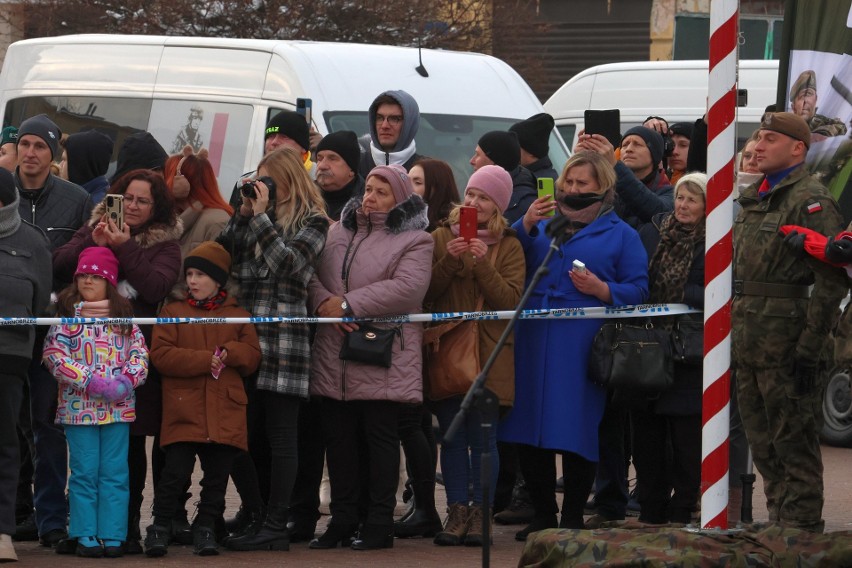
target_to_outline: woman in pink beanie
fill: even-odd
[[[482,311],[514,309],[520,299],[525,279],[525,261],[521,245],[503,215],[509,204],[513,186],[511,177],[501,166],[487,165],[480,168],[471,176],[464,193],[464,205],[477,210],[478,235],[469,241],[459,236],[460,205],[450,212],[446,225],[432,232],[435,244],[433,256],[432,277],[425,301],[432,312],[475,311],[482,297]],[[443,529],[435,538],[435,544],[481,546],[484,519],[482,512],[482,492],[480,478],[480,457],[483,450],[481,417],[478,411],[471,411],[452,441],[444,440],[440,456],[449,510]],[[514,338],[510,336],[487,379],[486,386],[496,394],[502,408],[511,407],[514,397],[514,365],[513,350]],[[495,347],[507,323],[498,319],[479,322],[480,367]],[[442,434],[446,431],[460,407],[464,391],[434,402],[433,411],[437,415]],[[497,456],[496,430],[492,430],[488,445],[492,456]],[[493,505],[498,465],[493,464],[490,499]],[[474,489],[471,503],[468,496],[468,487],[471,482]]]
[[[70,509],[69,538],[77,541],[76,554],[85,557],[122,557],[128,522],[129,480],[128,460],[129,424],[136,418],[134,389],[146,380],[148,369],[148,351],[142,334],[137,325],[89,324],[64,324],[52,326],[46,338],[43,356],[45,365],[60,384],[56,422],[63,425],[69,448],[70,475],[68,484]],[[106,247],[88,247],[80,255],[73,282],[57,298],[58,315],[66,317],[132,317],[133,311],[129,301],[117,292],[119,264],[112,250]]]

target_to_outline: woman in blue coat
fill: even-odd
[[[499,440],[519,444],[518,451],[521,467],[535,511],[533,522],[515,536],[524,541],[529,532],[557,527],[555,491],[555,454],[561,454],[565,483],[560,528],[583,528],[583,509],[594,479],[598,452],[598,426],[604,410],[606,391],[587,379],[587,362],[593,339],[604,320],[566,316],[555,320],[521,320],[518,325],[515,345],[516,387],[515,406],[499,426]],[[514,224],[525,253],[529,280],[543,260],[550,245],[550,238],[545,235],[545,227],[550,220],[548,213],[554,209],[571,221],[566,230],[568,238],[548,263],[549,273],[540,281],[526,305],[526,309],[547,309],[629,305],[643,302],[648,294],[647,256],[638,234],[615,214],[612,207],[616,175],[611,165],[600,155],[581,151],[570,158],[557,182],[556,200],[541,198],[533,202],[523,218]],[[586,271],[571,270],[574,259],[585,263]]]

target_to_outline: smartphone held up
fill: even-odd
[[[459,236],[468,242],[477,237],[477,210],[475,207],[463,206],[460,209],[459,225],[460,223]]]
[[[537,178],[537,184],[538,198],[548,196],[552,202],[555,198],[555,191],[554,180],[551,178]],[[551,210],[543,216],[552,217],[555,215],[555,210]]]

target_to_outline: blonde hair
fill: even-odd
[[[563,184],[567,173],[572,168],[585,165],[591,166],[596,180],[600,188],[600,193],[604,193],[610,190],[615,186],[617,178],[614,168],[604,157],[594,152],[588,151],[574,153],[565,164],[562,171],[557,180],[556,185],[558,190],[561,190]]]
[[[258,171],[262,166],[266,171],[267,175],[275,181],[277,188],[275,202],[276,224],[282,228],[286,233],[294,234],[304,227],[310,217],[318,215],[325,215],[325,204],[319,190],[306,171],[300,154],[291,148],[281,147],[263,157],[258,165]]]
[[[498,238],[502,236],[509,225],[507,221],[500,211],[498,207],[495,206],[491,216],[486,223],[486,227],[489,233]],[[447,217],[448,224],[452,225],[459,224],[460,210],[464,203],[460,203],[454,205]]]

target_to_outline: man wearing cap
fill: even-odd
[[[658,213],[673,210],[673,188],[668,178],[659,166],[664,154],[664,141],[661,135],[653,129],[643,126],[637,126],[628,130],[623,136],[620,147],[620,159],[616,159],[613,147],[603,135],[580,133],[574,151],[593,151],[604,155],[614,167],[617,175],[615,210],[619,217],[638,230],[643,224],[650,222],[652,217]]]
[[[802,117],[807,123],[812,135],[812,141],[817,141],[825,137],[831,137],[846,134],[847,126],[838,118],[832,119],[816,113],[817,103],[816,77],[814,70],[807,70],[802,72],[792,86],[790,92],[790,102],[792,106],[792,112]]]
[[[469,162],[475,171],[486,165],[497,165],[503,168],[511,175],[513,183],[513,191],[509,205],[503,215],[511,224],[525,214],[531,203],[537,199],[536,181],[531,172],[520,164],[521,149],[516,132],[492,131],[484,134],[480,137],[472,157]]]
[[[17,142],[18,165],[14,177],[20,196],[19,211],[22,219],[40,228],[47,236],[52,251],[66,243],[90,217],[92,202],[88,193],[78,186],[53,175],[50,170],[51,163],[58,155],[61,132],[58,126],[45,115],[41,114],[26,120],[20,125]],[[47,329],[38,326],[35,350],[29,372],[32,427],[35,445],[34,501],[40,542],[45,546],[52,546],[67,535],[65,530],[67,514],[65,495],[67,472],[66,444],[63,430],[54,423],[57,399],[57,382],[41,364],[42,341]],[[65,284],[57,282],[51,289],[57,290]]]
[[[756,468],[762,474],[770,522],[817,532],[823,531],[823,470],[819,444],[821,394],[818,367],[829,333],[836,322],[840,303],[847,291],[845,275],[841,270],[813,259],[803,261],[789,252],[778,232],[785,224],[806,227],[822,234],[838,234],[844,226],[837,204],[820,183],[811,176],[804,165],[812,135],[803,117],[787,112],[767,114],[761,124],[755,151],[763,180],[744,189],[738,200],[742,208],[734,223],[734,296],[732,306],[732,354],[737,373],[738,403]]]
[[[520,164],[531,172],[535,178],[551,178],[555,180],[559,177],[548,156],[550,134],[554,127],[554,120],[552,116],[546,113],[539,113],[527,119],[514,124],[508,129],[517,135],[520,146]]]
[[[363,195],[364,187],[364,180],[358,172],[359,162],[361,155],[357,135],[351,131],[338,131],[323,137],[317,146],[316,159],[316,182],[320,189],[326,205],[326,211],[329,217],[335,221],[339,220],[343,208],[351,198]]]
[[[264,155],[282,146],[292,148],[301,154],[306,171],[311,172],[314,166],[311,160],[310,145],[310,135],[309,126],[304,116],[298,113],[287,110],[282,110],[272,117],[266,125],[264,132]],[[229,202],[236,211],[240,207],[242,200],[239,189],[244,179],[256,177],[256,171],[251,171],[243,174],[235,184]]]
[[[375,166],[397,164],[409,170],[417,160],[424,157],[416,153],[415,137],[419,128],[420,118],[419,107],[415,99],[404,90],[390,90],[382,93],[374,100],[368,111],[370,134],[370,144],[368,150],[361,157],[359,165],[359,173],[365,177]]]
[[[18,129],[12,125],[2,129],[2,133],[0,133],[0,167],[13,172],[17,166],[17,147],[16,149]]]

